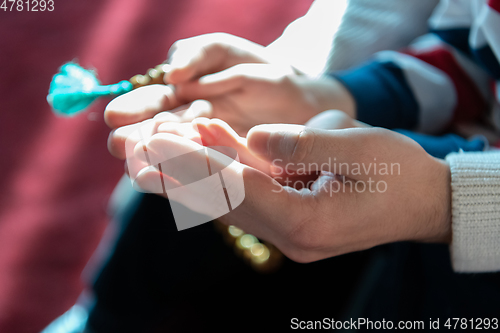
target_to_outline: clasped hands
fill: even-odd
[[[227,167],[226,191],[231,192],[231,177],[243,177],[246,196],[241,205],[219,219],[222,223],[234,225],[272,243],[291,259],[300,262],[309,262],[396,241],[449,242],[451,237],[450,206],[450,171],[446,163],[429,155],[413,140],[392,131],[368,126],[355,120],[355,103],[342,85],[332,79],[310,79],[267,53],[265,48],[240,38],[222,34],[210,34],[179,41],[172,47],[169,59],[172,69],[165,76],[166,85],[157,85],[139,88],[110,102],[105,111],[105,120],[112,129],[108,143],[109,151],[118,158],[126,158],[126,142],[131,132],[148,122],[153,130],[146,137],[137,138],[135,150],[139,151],[145,147],[160,159],[174,151],[179,154],[199,150],[204,146],[226,146],[237,151],[239,159]],[[140,166],[128,167],[130,175],[142,189],[153,191],[158,170],[142,171]],[[193,163],[206,163],[206,155],[192,155]],[[190,200],[178,199],[192,210],[204,210],[199,206],[190,204]],[[182,180],[171,174],[166,179],[182,184]],[[191,173],[189,162],[182,171]]]

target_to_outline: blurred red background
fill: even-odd
[[[87,112],[72,118],[56,118],[45,100],[51,78],[63,63],[75,59],[84,67],[97,69],[101,81],[107,85],[143,72],[165,59],[170,46],[175,40],[210,32],[229,32],[266,45],[279,36],[288,23],[306,12],[312,0],[115,0],[55,1],[54,12],[0,11],[0,176],[0,326],[0,333],[37,332],[74,303],[83,288],[81,272],[97,245],[107,224],[106,206],[111,191],[123,172],[123,163],[110,157],[106,148],[108,130],[101,117],[107,100],[98,102]]]

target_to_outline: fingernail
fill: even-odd
[[[161,123],[157,128],[157,132],[170,133],[177,133],[177,127],[179,123],[165,122],[166,123]]]
[[[300,133],[304,127],[299,125],[273,124],[268,125],[259,125],[250,130],[248,137],[248,146],[253,153],[265,158],[273,157],[272,158],[288,157],[292,155],[294,151]]]
[[[265,157],[268,155],[269,145],[268,147],[271,134],[270,128],[269,130],[266,125],[260,125],[262,126],[257,126],[251,129],[250,130],[247,137],[247,143],[248,147],[252,153],[258,156]]]

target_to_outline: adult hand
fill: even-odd
[[[265,54],[265,47],[232,35],[221,33],[212,33],[181,40],[173,44],[169,52],[168,62],[171,66],[171,70],[164,77],[166,83],[170,83],[169,87],[155,86],[150,86],[139,89],[109,104],[105,112],[105,119],[110,128],[116,128],[148,119],[160,112],[174,109],[192,101],[176,96],[172,84],[186,83],[195,80],[204,75],[221,71],[238,64],[247,63],[268,63]]]
[[[336,80],[327,78],[313,79],[294,73],[290,66],[284,65],[280,62],[266,63],[272,60],[272,56],[266,56],[264,48],[235,36],[216,34],[200,36],[181,41],[174,45],[172,53],[172,70],[165,75],[165,80],[174,86],[151,86],[138,89],[117,98],[108,105],[105,112],[106,122],[113,128],[130,124],[147,119],[160,112],[174,109],[184,105],[191,118],[184,117],[182,121],[189,121],[198,116],[223,119],[243,137],[249,129],[257,124],[270,123],[289,123],[302,124],[321,111],[334,108],[343,110],[353,117],[355,107],[353,99],[344,87]],[[193,111],[190,103],[203,98],[211,103],[211,108]]]
[[[170,71],[166,73],[164,79],[166,83],[176,84],[188,82],[199,78],[205,75],[222,71],[236,65],[246,63],[269,63],[273,62],[273,56],[267,52],[265,47],[240,37],[224,33],[211,33],[180,40],[174,43],[170,49],[168,58],[166,62],[172,65]]]
[[[232,180],[243,177],[245,188],[245,198],[240,206],[220,219],[223,223],[236,225],[246,231],[271,242],[290,258],[300,262],[309,262],[390,242],[408,240],[428,242],[450,242],[450,178],[448,166],[442,161],[431,157],[415,142],[400,134],[380,128],[355,128],[329,131],[294,125],[262,125],[254,128],[248,133],[247,144],[251,153],[276,168],[287,169],[292,172],[321,172],[320,176],[310,185],[297,190],[293,184],[281,185],[269,175],[242,163],[233,162],[226,168],[225,181],[229,195],[234,192],[231,187]],[[170,133],[157,133],[143,143],[160,160],[172,152],[191,152],[202,148],[197,143]],[[147,190],[158,181],[159,170],[149,170],[138,174],[137,184]],[[189,200],[196,192],[182,197],[170,199],[179,201],[191,209],[203,213],[201,206],[191,204],[205,198]],[[206,155],[192,155],[192,165],[206,162]],[[179,180],[167,175],[164,180],[183,184]],[[182,172],[191,172],[188,167]],[[216,158],[210,163],[218,163]],[[224,164],[222,156],[220,164]]]

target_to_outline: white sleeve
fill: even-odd
[[[277,57],[287,59],[287,61],[300,71],[312,76],[319,75],[327,61],[331,48],[333,37],[338,29],[346,8],[348,0],[315,0],[306,14],[302,17],[289,24],[281,36],[266,48]]]
[[[451,250],[452,264],[455,271],[460,272],[479,272],[500,271],[500,151],[493,152],[453,153],[445,157],[450,166],[451,174],[452,202],[452,239]]]
[[[368,59],[372,54],[384,50],[396,50],[409,45],[412,40],[428,32],[428,19],[439,1],[440,0],[350,0],[344,16],[333,41],[329,59],[325,67],[325,71],[345,69],[361,63]]]
[[[306,14],[289,25],[281,36],[266,48],[280,58],[286,58],[289,63],[299,70],[311,76],[316,76],[328,71],[343,69],[359,64],[367,59],[373,54],[382,50],[395,50],[408,45],[415,38],[427,32],[427,21],[439,0],[315,0]]]

